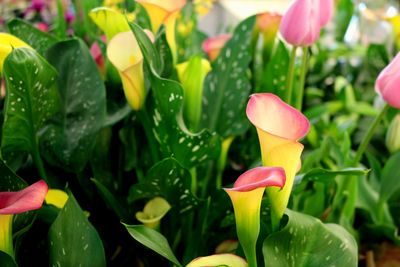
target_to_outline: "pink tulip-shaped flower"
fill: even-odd
[[[16,192],[0,192],[0,250],[5,252],[14,258],[13,246],[12,241],[12,226],[13,214],[17,214],[37,209],[41,207],[45,197],[48,190],[47,184],[42,180],[39,181],[24,189]]]
[[[382,70],[378,77],[376,81],[375,88],[376,90],[389,105],[398,109],[400,109],[400,52],[397,55],[386,68]]]
[[[289,43],[295,46],[311,46],[319,37],[321,28],[327,24],[332,17],[333,9],[333,0],[295,0],[284,15],[281,22],[280,28],[280,32],[283,38]]]
[[[222,34],[215,37],[212,37],[205,40],[202,45],[203,50],[208,56],[210,60],[210,61],[214,61],[218,56],[220,52],[220,51],[224,46],[227,41],[231,38],[231,34]]]
[[[270,199],[272,210],[272,221],[275,228],[279,225],[279,221],[283,214],[287,206],[294,180],[295,175],[301,162],[300,157],[303,149],[303,145],[297,141],[306,135],[310,126],[309,122],[303,114],[294,108],[288,105],[275,95],[268,93],[260,93],[251,96],[247,106],[246,113],[248,118],[257,129],[261,149],[262,161],[264,166],[282,167],[285,171],[286,177],[286,182],[284,188],[280,190],[276,188],[267,188],[267,192]]]
[[[250,267],[257,266],[256,255],[256,244],[260,228],[260,211],[262,198],[266,187],[270,187],[272,186],[282,188],[285,183],[285,172],[282,168],[276,167],[257,167],[246,172],[239,177],[234,184],[233,188],[226,188],[224,189],[228,194],[232,202],[234,208],[236,225],[238,238],[246,257]]]

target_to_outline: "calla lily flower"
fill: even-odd
[[[100,7],[94,9],[90,11],[89,15],[94,22],[105,34],[109,42],[116,34],[123,32],[131,31],[126,17],[121,13],[111,8],[105,7]]]
[[[18,38],[10,34],[6,33],[1,33],[0,31],[0,73],[2,73],[2,70],[4,61],[13,48],[24,47],[30,47],[30,46]]]
[[[201,56],[193,56],[187,61],[177,65],[176,67],[179,79],[181,82],[183,87],[184,95],[183,112],[185,120],[188,124],[189,129],[196,131],[200,122],[201,114],[203,87],[204,80],[207,75],[211,69],[210,63],[205,59],[201,58]]]
[[[246,261],[240,257],[233,254],[216,254],[218,255],[213,255],[204,257],[200,257],[193,260],[185,267],[216,267],[220,266],[239,267],[247,267],[248,265]]]
[[[209,38],[204,41],[202,45],[203,51],[207,54],[210,61],[214,61],[218,56],[221,50],[224,46],[227,41],[232,37],[230,34],[222,34],[215,37]]]
[[[0,192],[0,250],[5,252],[14,258],[14,253],[12,239],[12,227],[13,215],[41,208],[43,202],[47,192],[48,188],[47,184],[42,180],[39,181],[24,189],[16,192]]]
[[[135,110],[140,110],[145,102],[146,92],[144,84],[143,63],[143,56],[134,34],[130,31],[125,32],[119,33],[112,38],[107,48],[107,55],[111,63],[115,66],[119,73],[122,82],[125,95],[130,106]]]
[[[58,209],[62,209],[65,205],[69,197],[67,193],[65,191],[57,189],[49,189],[47,193],[45,198],[45,202],[49,205],[52,205],[58,208]]]
[[[400,109],[400,53],[398,53],[394,59],[390,63],[387,67],[382,70],[377,79],[375,85],[375,89],[389,105],[395,108]]]
[[[150,18],[152,26],[153,33],[155,34],[163,23],[166,30],[166,35],[167,41],[171,49],[174,60],[176,59],[177,47],[175,37],[175,28],[176,20],[180,11],[184,6],[186,4],[186,0],[137,0],[136,2],[143,6]]]
[[[106,68],[105,61],[103,56],[102,51],[98,43],[96,42],[94,42],[90,48],[90,52],[92,56],[96,63],[98,69],[100,73],[103,78],[106,76]]]
[[[225,240],[217,246],[215,250],[215,254],[233,253],[237,250],[239,244],[237,240]]]
[[[311,46],[319,37],[321,28],[329,22],[332,16],[334,4],[333,5],[333,0],[295,0],[284,15],[280,27],[280,32],[283,38],[289,43],[295,46]]]
[[[261,33],[263,37],[263,40],[264,54],[270,55],[272,52],[275,41],[275,39],[281,20],[282,16],[276,13],[264,12],[265,13],[261,13],[256,16],[256,28],[257,32]]]
[[[228,194],[232,202],[234,208],[237,232],[240,244],[242,245],[243,249],[250,267],[257,267],[256,250],[256,244],[260,228],[260,211],[262,198],[266,187],[272,186],[282,188],[285,184],[285,171],[279,167],[257,167],[246,172],[239,177],[234,184],[233,188],[226,188],[224,189]]]
[[[300,157],[303,149],[303,145],[297,141],[304,137],[309,130],[310,125],[308,119],[300,112],[294,108],[288,105],[275,95],[268,93],[260,93],[251,96],[247,106],[246,113],[248,118],[257,129],[261,149],[262,161],[264,166],[272,166],[281,167],[285,170],[286,176],[286,182],[284,188],[280,190],[276,188],[267,188],[267,192],[272,206],[272,216],[273,226],[277,227],[282,216],[287,206],[294,180],[295,174],[301,161]]]
[[[170,209],[171,207],[169,203],[163,198],[159,197],[156,197],[151,200],[147,203],[142,211],[136,213],[136,219],[143,223],[146,226],[153,229],[158,229],[160,224],[161,219],[165,216]]]

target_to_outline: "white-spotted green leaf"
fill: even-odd
[[[51,47],[46,54],[49,61],[58,71],[60,75],[57,82],[62,101],[62,110],[52,121],[48,126],[40,139],[41,151],[48,162],[53,165],[62,167],[67,170],[73,170],[78,172],[84,168],[91,154],[91,151],[95,142],[97,132],[104,125],[106,110],[105,87],[98,71],[95,63],[86,45],[81,40],[75,39],[60,42]]]
[[[171,206],[176,208],[180,214],[193,209],[198,205],[199,201],[190,193],[191,183],[190,173],[184,168],[173,158],[167,158],[152,167],[147,174],[145,182],[133,185],[130,189],[129,198],[128,197],[129,202],[133,202],[139,199],[147,198],[149,199],[158,196],[165,198]]]
[[[272,234],[265,239],[263,246],[264,261],[266,267],[309,267],[332,266],[340,267],[344,266],[349,267],[356,267],[358,263],[358,253],[357,244],[354,238],[341,226],[334,224],[324,224],[318,219],[308,215],[288,210],[286,211],[288,221],[286,226],[281,230]]]
[[[232,37],[227,43],[216,60],[212,65],[212,70],[205,80],[203,96],[202,119],[201,117],[203,127],[217,132],[221,136],[226,137],[243,133],[247,128],[249,124],[245,116],[245,108],[251,89],[251,87],[247,72],[249,64],[252,58],[250,50],[251,37],[255,21],[254,15],[240,23],[235,30]]]
[[[52,45],[58,41],[58,38],[51,35],[42,31],[30,24],[20,19],[13,19],[6,24],[11,34],[16,36],[27,43],[39,53],[42,55],[44,55],[47,49]]]
[[[94,267],[102,267],[106,265],[104,250],[101,240],[96,230],[90,223],[77,202],[74,197],[70,195],[67,202],[51,226],[49,232],[49,244],[50,266],[68,267],[69,266]]]

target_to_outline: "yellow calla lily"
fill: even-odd
[[[246,261],[240,257],[233,254],[215,254],[217,255],[213,255],[204,257],[200,257],[193,260],[185,267],[216,267],[220,266],[239,267],[247,267],[248,265]]]
[[[94,22],[105,34],[109,42],[116,34],[123,32],[131,31],[126,16],[115,10],[111,8],[105,7],[100,7],[94,9],[90,11],[89,16]]]
[[[156,33],[162,24],[164,24],[166,31],[166,35],[167,41],[171,49],[174,60],[176,59],[176,55],[177,47],[175,37],[175,28],[176,20],[180,11],[186,3],[186,0],[137,0],[136,2],[143,6],[148,14],[150,18],[152,26],[153,33]]]
[[[27,47],[31,48],[30,46],[18,38],[10,34],[2,32],[0,32],[0,73],[2,73],[3,65],[4,61],[13,48],[23,47]]]
[[[107,48],[107,55],[111,63],[115,66],[119,73],[122,82],[125,95],[130,106],[135,110],[140,110],[145,102],[146,93],[144,84],[143,63],[143,56],[134,34],[130,31],[126,32],[119,33],[111,39]]]
[[[65,192],[61,190],[57,189],[49,189],[47,193],[45,198],[45,202],[50,205],[52,205],[60,209],[62,209],[66,203],[68,199],[68,194]]]
[[[157,229],[159,226],[161,220],[167,213],[170,209],[171,207],[169,203],[163,198],[159,197],[156,197],[151,200],[147,203],[142,211],[136,213],[136,219],[143,223],[146,226],[153,229]]]
[[[310,125],[306,117],[297,110],[283,102],[279,97],[269,93],[253,94],[248,103],[246,112],[249,119],[254,126],[256,126],[260,144],[263,165],[281,167],[285,170],[286,176],[286,184],[282,190],[275,188],[267,188],[267,192],[269,197],[272,208],[272,221],[274,229],[279,226],[279,221],[283,215],[288,203],[294,180],[295,175],[301,162],[300,157],[303,149],[303,145],[297,141],[305,136],[309,129]]]

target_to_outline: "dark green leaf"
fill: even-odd
[[[13,259],[13,258],[4,252],[2,251],[0,251],[0,266],[5,267],[18,267],[18,266]]]
[[[97,69],[96,65],[88,49],[84,43],[76,38],[72,40],[64,41],[58,43],[49,49],[47,55],[50,63],[54,65],[60,74],[58,81],[58,85],[62,100],[62,112],[52,122],[46,129],[40,141],[43,154],[49,163],[54,165],[63,167],[65,170],[78,172],[82,170],[86,164],[90,156],[95,139],[97,133],[104,123],[106,110],[105,91],[104,84]]]
[[[322,169],[320,168],[316,168],[311,170],[304,174],[298,175],[297,174],[296,181],[303,181],[307,182],[310,181],[327,183],[332,182],[335,177],[339,175],[346,176],[356,176],[365,175],[370,171],[363,168],[347,168],[336,171]]]
[[[400,181],[399,183],[400,176],[399,172],[400,160],[400,152],[397,152],[397,153],[391,156],[385,165],[382,172],[381,182],[380,195],[380,201],[383,202],[387,201],[390,197],[400,189]]]
[[[264,240],[263,251],[265,262],[265,266],[282,267],[294,266],[299,267],[341,266],[356,267],[358,262],[358,255],[357,244],[355,240],[345,229],[338,225],[334,224],[324,224],[319,220],[311,216],[287,210],[288,222],[286,226],[280,231],[272,234]]]
[[[231,39],[229,40],[212,66],[212,71],[207,77],[204,83],[202,125],[205,128],[215,131],[223,137],[241,134],[246,130],[249,124],[245,114],[245,108],[251,89],[250,81],[247,75],[248,66],[252,58],[250,51],[250,47],[252,31],[255,21],[254,16],[245,20],[238,25]]]
[[[31,24],[20,19],[13,19],[7,23],[8,28],[11,34],[16,36],[27,43],[39,53],[42,55],[44,55],[47,49],[59,40],[55,37],[38,29]]]
[[[167,259],[173,263],[177,266],[182,266],[177,259],[174,254],[168,243],[167,239],[163,235],[158,232],[143,225],[128,225],[124,224],[126,227],[130,235],[136,240],[145,246],[156,252]]]
[[[95,228],[90,223],[73,196],[74,195],[70,195],[68,200],[64,207],[60,212],[57,218],[51,226],[49,232],[49,236],[50,246],[49,250],[50,256],[50,266],[71,266],[94,267],[99,267],[106,266],[104,250],[101,240]]]

